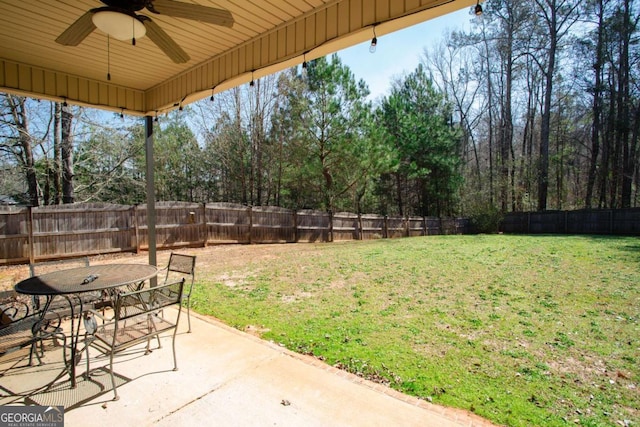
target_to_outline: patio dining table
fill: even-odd
[[[29,295],[46,297],[46,302],[42,311],[42,317],[44,318],[54,298],[61,297],[67,300],[71,309],[71,331],[70,335],[71,361],[65,361],[71,381],[72,387],[76,387],[76,357],[78,350],[80,324],[82,320],[83,304],[82,295],[88,292],[103,291],[107,298],[118,288],[127,286],[137,288],[141,287],[145,281],[157,276],[159,270],[156,266],[145,264],[107,264],[89,266],[56,271],[28,278],[16,284],[14,288],[16,292]],[[74,299],[80,308],[76,314],[74,311]]]

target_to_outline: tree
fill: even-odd
[[[592,93],[592,117],[591,138],[591,151],[586,192],[585,203],[585,208],[591,208],[596,177],[598,158],[600,150],[600,124],[603,99],[602,74],[602,70],[604,66],[604,23],[605,5],[603,0],[595,0],[593,3],[594,12],[596,19],[595,43],[592,47],[595,58],[593,65],[593,85],[589,88]]]
[[[304,78],[299,76],[296,68],[292,68],[278,76],[277,85],[277,91],[278,95],[275,102],[269,138],[271,142],[271,155],[273,168],[271,176],[273,192],[273,202],[275,206],[291,207],[295,208],[309,206],[309,202],[305,199],[306,193],[296,180],[295,165],[300,163],[300,159],[304,157],[304,150],[301,144],[295,144],[296,131],[299,126],[297,119],[302,115],[295,109],[301,104],[296,101],[303,97],[306,85]]]
[[[169,120],[157,127],[154,140],[155,144],[154,150],[155,160],[154,170],[156,186],[156,197],[160,200],[176,200],[193,202],[204,201],[201,195],[200,186],[201,172],[203,168],[201,150],[195,136],[185,121],[184,111],[177,111],[169,114]]]
[[[61,148],[60,152],[62,168],[62,200],[65,204],[74,202],[74,190],[73,181],[74,177],[73,156],[73,135],[72,130],[73,114],[71,108],[66,103],[62,105],[60,118],[61,122]]]
[[[584,5],[585,23],[590,30],[580,39],[577,63],[579,67],[577,74],[581,76],[580,81],[589,97],[590,111],[590,143],[585,202],[585,206],[612,207],[629,207],[635,205],[633,193],[638,184],[634,182],[638,168],[638,107],[640,95],[638,85],[638,64],[639,56],[637,38],[639,16],[636,2],[628,1],[593,0]]]
[[[26,104],[26,98],[8,94],[2,94],[2,101],[1,122],[0,122],[2,142],[0,146],[4,157],[8,162],[17,164],[23,175],[27,184],[27,201],[32,206],[39,206],[39,189],[34,156],[33,148],[35,144],[34,138],[30,131],[30,122]]]
[[[144,136],[144,130],[139,120],[135,119],[117,120],[110,122],[102,118],[96,121],[84,123],[83,132],[86,136],[76,146],[74,167],[76,172],[75,184],[75,191],[76,199],[81,202],[100,201],[124,204],[133,204],[144,203],[146,199]]]
[[[350,192],[357,192],[358,185],[363,183],[376,167],[376,140],[370,138],[371,105],[365,100],[369,92],[363,81],[356,82],[350,70],[342,64],[337,55],[333,55],[330,59],[320,58],[312,61],[308,64],[306,75],[299,76],[306,84],[303,97],[293,95],[289,100],[295,122],[288,137],[289,144],[293,151],[300,154],[300,166],[290,171],[294,180],[305,183],[307,191],[314,191],[321,196],[320,207],[332,211],[342,207],[339,201]]]
[[[462,164],[471,170],[467,176],[469,186],[474,188],[473,194],[484,196],[483,179],[476,133],[481,117],[475,110],[480,86],[474,76],[474,58],[466,47],[459,42],[460,34],[454,33],[445,36],[441,44],[434,49],[430,50],[425,49],[423,55],[423,65],[430,71],[434,83],[445,96],[452,101],[454,108],[454,117],[459,121],[463,136],[461,158]]]
[[[451,214],[457,209],[456,194],[461,181],[459,170],[459,158],[460,132],[451,124],[452,107],[442,94],[436,91],[423,66],[419,65],[417,69],[403,80],[396,83],[388,97],[384,99],[380,108],[379,115],[387,143],[392,147],[398,157],[394,172],[396,184],[396,199],[398,212],[402,215],[408,214],[431,215]]]
[[[560,42],[577,19],[574,13],[581,2],[573,0],[534,0],[548,32],[541,38],[548,47],[540,49],[546,52],[545,58],[546,64],[539,62],[544,74],[545,82],[544,104],[541,117],[540,150],[538,185],[538,210],[546,210],[547,204],[549,177],[549,149],[552,99],[553,95],[553,85],[556,69],[556,63],[558,51],[561,47]]]

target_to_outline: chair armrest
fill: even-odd
[[[95,332],[98,326],[95,318],[101,319],[102,324],[113,321],[115,317],[108,317],[93,309],[88,309],[82,314],[83,318],[83,322],[85,329],[87,335],[94,335]]]
[[[176,284],[181,282],[185,279],[181,278],[174,278],[176,279],[168,278],[170,279],[162,283],[162,285],[167,285]]]
[[[104,315],[98,311],[94,309],[89,309],[84,311],[84,314],[90,314],[99,318],[103,321],[109,321],[113,320],[113,317],[109,317]]]

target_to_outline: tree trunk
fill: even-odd
[[[488,133],[489,167],[489,181],[490,205],[494,206],[494,198],[493,153],[493,93],[491,69],[491,62],[489,56],[490,48],[484,29],[483,32],[483,38],[485,49],[487,73],[486,79],[487,83],[487,94],[488,104],[487,108],[488,112]]]
[[[601,74],[604,60],[603,49],[604,17],[604,9],[602,0],[598,0],[597,5],[598,26],[596,48],[596,60],[594,64],[594,72],[595,76],[593,102],[592,110],[593,118],[591,137],[591,148],[589,168],[585,201],[585,207],[589,209],[592,205],[593,192],[596,179],[598,157],[600,148],[600,125],[602,94],[602,78]]]
[[[54,193],[55,197],[54,204],[62,204],[62,164],[61,137],[61,103],[55,101],[54,106],[54,149],[53,172]]]
[[[399,215],[402,216],[404,215],[403,197],[402,192],[403,185],[402,184],[400,173],[395,173],[394,175],[396,179],[396,199],[398,210]]]
[[[505,79],[505,95],[503,117],[503,127],[501,157],[503,194],[502,211],[506,213],[508,202],[508,194],[507,189],[510,182],[509,174],[515,172],[509,167],[513,164],[510,155],[513,150],[513,129],[512,106],[513,65],[513,27],[509,21],[507,32],[507,43]],[[513,184],[510,189],[513,191]]]
[[[538,210],[543,211],[547,209],[548,186],[549,162],[550,119],[551,115],[551,99],[553,91],[553,78],[557,45],[556,16],[555,9],[552,7],[552,21],[549,26],[550,32],[548,63],[545,72],[545,89],[544,102],[541,120],[541,128],[539,157],[538,184]]]
[[[561,0],[535,0],[539,7],[549,31],[548,35],[549,47],[547,53],[547,63],[544,71],[545,85],[545,91],[541,122],[540,151],[538,185],[538,210],[546,210],[547,205],[549,178],[549,153],[551,110],[553,89],[553,78],[555,73],[556,59],[560,39],[564,36],[575,21],[574,12],[579,5],[579,1]]]
[[[74,190],[73,179],[74,175],[73,162],[73,141],[72,128],[73,114],[70,106],[64,106],[63,104],[61,111],[61,150],[62,172],[62,200],[64,204],[74,203]]]
[[[619,94],[620,104],[618,113],[619,117],[618,123],[620,136],[619,137],[622,147],[622,162],[620,207],[627,208],[631,206],[631,200],[634,160],[632,156],[632,150],[630,136],[630,93],[629,76],[630,72],[629,67],[629,51],[630,41],[632,34],[632,25],[630,21],[630,0],[625,0],[624,4],[623,23],[621,31],[620,52],[619,83]]]
[[[31,134],[29,132],[29,124],[24,97],[5,94],[4,96],[11,115],[11,119],[16,128],[17,138],[20,149],[19,155],[16,155],[16,160],[22,167],[26,179],[29,202],[30,206],[39,206],[38,177],[36,173],[35,164],[33,157],[33,150]]]

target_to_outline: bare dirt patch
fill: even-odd
[[[228,271],[244,266],[248,263],[266,261],[276,258],[284,254],[295,254],[314,250],[319,244],[311,244],[300,243],[296,244],[263,244],[245,245],[237,244],[215,245],[202,248],[185,248],[177,249],[176,252],[197,255],[196,268],[196,274],[205,274],[228,286],[242,286],[246,277],[242,274],[229,274]],[[27,264],[0,266],[0,291],[10,290],[20,281],[29,277],[29,268]],[[148,252],[138,254],[132,253],[122,253],[92,256],[90,258],[90,264],[131,263],[148,263]],[[157,265],[162,267],[167,264],[171,250],[163,250],[157,252]],[[218,277],[216,272],[220,272]]]

